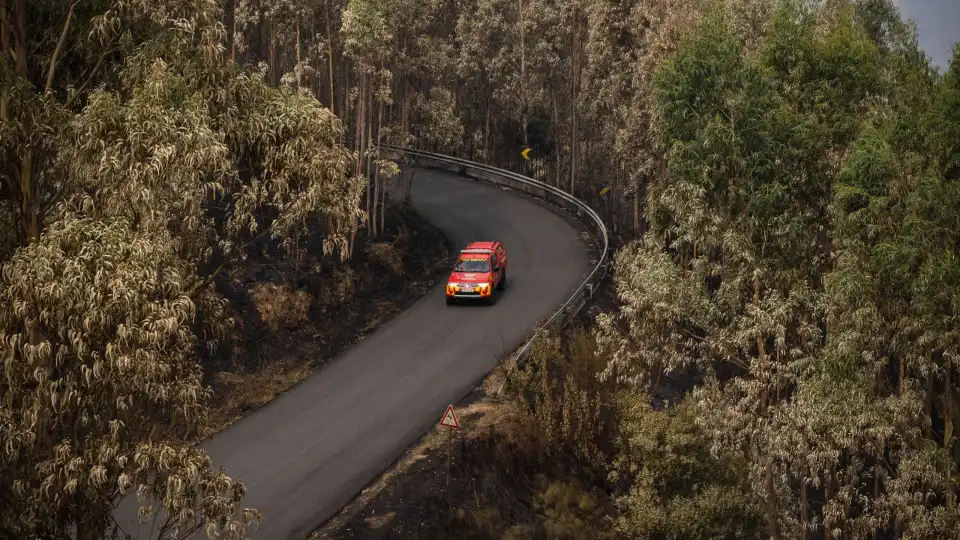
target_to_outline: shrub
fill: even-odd
[[[266,284],[259,284],[252,290],[251,295],[262,320],[271,330],[275,332],[281,329],[291,330],[308,321],[311,298],[309,294],[304,291],[294,289],[288,285]]]

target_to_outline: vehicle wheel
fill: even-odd
[[[446,305],[449,306],[454,305],[455,303],[455,298],[449,296],[445,298],[446,300]]]
[[[505,268],[502,273],[501,279],[499,283],[497,288],[500,290],[504,290],[506,286],[507,280],[507,276]]]
[[[498,295],[495,291],[491,291],[490,295],[487,299],[487,303],[488,305],[492,305],[496,304]]]

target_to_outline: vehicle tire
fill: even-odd
[[[491,293],[486,302],[487,302],[488,305],[492,305],[496,304],[498,295],[498,293],[494,290],[495,291],[491,291]]]
[[[500,281],[497,288],[500,290],[504,290],[506,286],[507,282],[507,274],[505,268],[502,272],[501,280]]]
[[[455,298],[447,296],[448,297],[445,297],[447,306],[450,306],[455,304]]]

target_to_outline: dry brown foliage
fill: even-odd
[[[333,271],[332,278],[327,280],[317,288],[315,295],[319,306],[335,306],[339,305],[355,295],[357,288],[357,276],[351,267],[342,267]]]
[[[293,289],[290,285],[264,284],[259,284],[251,292],[251,296],[263,322],[273,331],[284,329],[291,330],[309,320],[309,312],[312,300],[308,292]]]
[[[370,259],[388,269],[395,275],[400,275],[403,271],[402,252],[392,244],[385,242],[376,242],[368,245],[366,249]]]

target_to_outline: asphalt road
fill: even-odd
[[[222,465],[231,477],[242,480],[248,488],[244,506],[260,509],[263,523],[251,536],[257,540],[302,540],[360,492],[441,417],[447,405],[462,398],[483,379],[505,350],[514,351],[537,323],[565,301],[589,271],[589,250],[569,223],[550,210],[502,189],[440,172],[421,169],[415,173],[411,193],[414,206],[449,238],[456,251],[472,240],[500,240],[509,254],[508,287],[495,306],[445,306],[442,283],[429,292],[425,297],[286,394],[272,401],[203,444],[217,465]],[[150,525],[130,525],[129,505],[121,522],[125,530],[140,538],[149,538]]]

